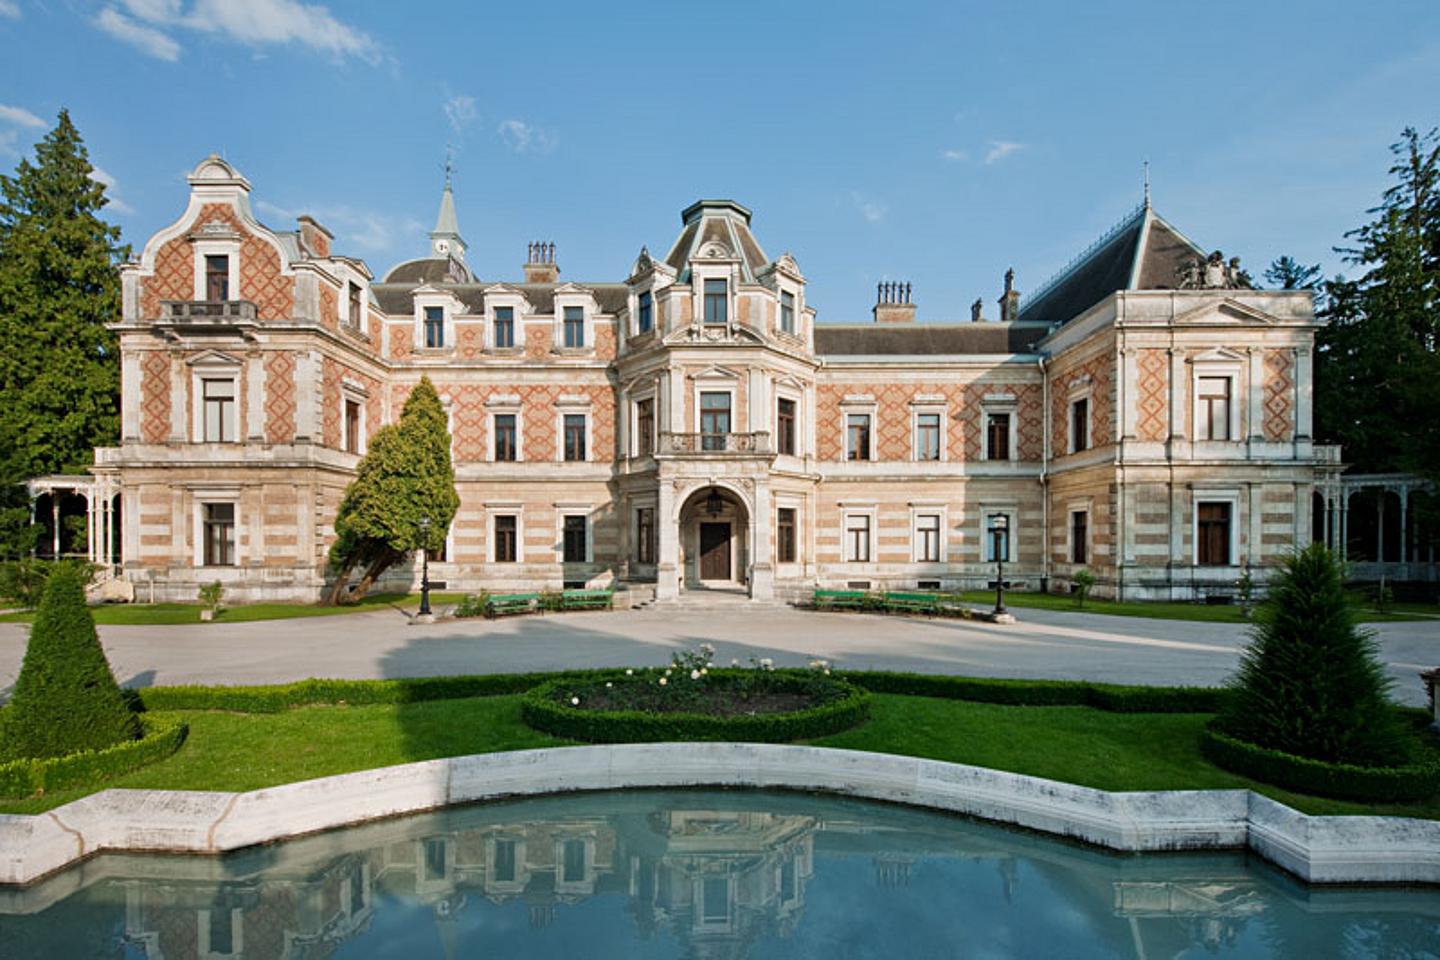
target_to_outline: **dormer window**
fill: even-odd
[[[514,307],[504,306],[506,307],[496,307],[494,313],[494,322],[493,341],[495,349],[506,349],[514,347]]]
[[[639,294],[638,301],[637,333],[641,334],[648,333],[653,327],[653,297],[651,291],[645,291]]]
[[[361,296],[360,285],[350,281],[347,285],[348,297],[348,325],[353,328],[359,328],[362,319],[361,308]]]
[[[727,311],[727,281],[723,279],[705,279],[703,287],[704,324],[709,325],[724,325],[728,322]]]
[[[212,255],[205,255],[205,289],[207,301],[218,302],[229,300],[229,255]]]
[[[563,343],[566,348],[578,349],[585,347],[584,322],[584,308],[579,306],[565,306],[564,312]]]
[[[795,330],[794,316],[795,298],[793,294],[787,291],[782,291],[780,295],[780,332],[787,334],[793,334]]]
[[[424,311],[424,343],[426,348],[437,349],[444,347],[444,308],[440,306],[425,306]]]

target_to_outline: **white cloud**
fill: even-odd
[[[13,19],[19,19],[21,15],[20,9],[17,3],[12,0],[0,0],[0,17],[5,17]]]
[[[113,6],[106,7],[95,20],[98,27],[158,58],[170,61],[178,59],[181,47],[172,34],[175,30],[192,30],[216,35],[231,41],[255,47],[271,44],[297,43],[342,58],[352,56],[373,64],[381,59],[378,45],[367,33],[337,20],[326,7],[292,0],[193,0],[188,7],[179,0],[122,0],[126,13]]]
[[[558,138],[542,128],[529,124],[517,119],[508,119],[499,124],[497,131],[504,144],[518,154],[531,151],[547,153],[553,150],[558,144]]]
[[[947,149],[942,152],[943,159],[949,162],[960,162],[968,160],[969,156],[968,151],[961,149]]]
[[[998,162],[1027,147],[1027,144],[1013,141],[991,140],[983,162],[988,165]]]
[[[152,57],[171,62],[177,61],[179,54],[179,44],[165,33],[135,21],[110,6],[101,11],[95,20],[95,25],[112,36],[133,46]]]
[[[477,115],[475,98],[465,95],[456,95],[450,97],[444,104],[443,109],[449,124],[453,132],[458,136],[471,123],[475,120]]]
[[[393,217],[376,211],[344,205],[322,206],[304,210],[291,209],[259,199],[255,204],[262,214],[289,223],[305,212],[336,233],[336,250],[355,249],[365,253],[382,253],[395,249],[398,243],[404,245],[424,237],[425,225],[411,217]],[[285,224],[279,224],[278,229],[286,229]]]
[[[45,128],[47,123],[35,114],[23,108],[0,104],[0,122],[4,122],[34,128]]]
[[[852,192],[851,197],[854,207],[867,222],[877,223],[883,220],[888,214],[890,206],[880,201],[866,196],[858,192]]]
[[[136,213],[135,209],[126,202],[119,196],[116,180],[109,172],[95,165],[92,169],[91,178],[105,187],[109,208],[119,213],[128,215]]]

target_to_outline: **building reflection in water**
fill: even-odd
[[[1323,927],[1344,942],[1365,944],[1384,936],[1389,956],[1424,956],[1427,937],[1440,944],[1440,895],[1421,896],[1419,914],[1388,918],[1379,928],[1357,912],[1359,894],[1327,899],[1267,871],[1258,874],[1238,855],[1116,859],[1088,849],[933,815],[838,801],[775,796],[656,793],[533,801],[391,822],[217,858],[102,857],[26,891],[0,891],[0,953],[7,957],[97,957],[136,960],[277,960],[364,956],[390,942],[418,944],[408,956],[470,957],[501,917],[514,917],[540,957],[548,931],[572,910],[618,909],[636,944],[652,941],[660,956],[740,960],[770,941],[790,939],[803,924],[810,888],[821,882],[826,896],[856,898],[914,931],[913,914],[956,924],[945,943],[965,936],[1023,956],[1027,922],[1058,902],[1084,916],[1082,939],[1097,956],[1176,957],[1193,950],[1276,956],[1292,932],[1284,916],[1293,912],[1313,936]],[[811,925],[868,922],[830,905],[816,906]],[[963,923],[945,914],[981,910]]]

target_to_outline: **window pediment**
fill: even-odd
[[[185,362],[192,367],[220,367],[237,368],[243,365],[242,359],[220,351],[208,350],[190,358]]]

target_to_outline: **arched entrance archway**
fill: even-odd
[[[743,493],[726,485],[713,483],[699,487],[684,498],[675,517],[680,551],[680,582],[684,590],[747,590],[752,541],[751,512]]]

